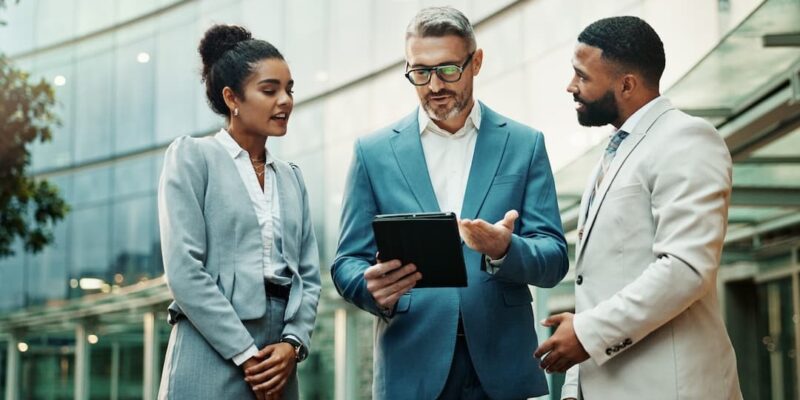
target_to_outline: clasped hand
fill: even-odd
[[[254,356],[247,360],[242,366],[245,373],[245,381],[250,385],[258,400],[276,400],[280,399],[284,388],[296,366],[296,356],[294,347],[290,344],[281,342],[266,346]]]

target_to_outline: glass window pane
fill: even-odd
[[[153,63],[154,45],[152,36],[129,43],[119,44],[116,53],[115,84],[114,88],[115,96],[115,106],[114,143],[115,153],[119,154],[148,147],[154,143],[153,116],[154,70]]]
[[[24,290],[25,270],[25,256],[20,242],[18,241],[12,248],[16,254],[10,257],[0,258],[0,275],[4,283],[3,290],[0,290],[0,310],[12,310],[20,308],[25,305],[25,294]]]
[[[198,56],[196,50],[196,42],[195,26],[193,21],[184,21],[185,17],[177,22],[173,19],[164,20],[160,23],[165,27],[159,31],[156,38],[157,48],[154,61],[156,71],[155,82],[155,104],[153,109],[155,120],[155,142],[160,144],[167,143],[176,137],[192,133],[194,129],[194,116],[196,107],[209,108],[204,104],[197,103],[197,98],[205,99],[205,92],[199,90],[200,75],[198,71]]]
[[[72,161],[71,140],[73,133],[73,96],[76,86],[73,61],[73,49],[68,47],[43,54],[37,57],[32,75],[36,77],[34,81],[42,79],[49,83],[54,90],[56,102],[53,110],[62,123],[59,125],[52,125],[52,137],[50,141],[43,144],[37,141],[32,148],[32,166],[34,170],[64,166],[68,165]]]
[[[99,167],[80,171],[75,174],[73,179],[74,189],[72,198],[74,206],[79,207],[89,203],[94,203],[109,199],[111,195],[111,169],[108,167]]]
[[[27,292],[30,305],[45,304],[53,300],[62,300],[67,298],[68,294],[69,273],[68,242],[69,220],[72,218],[68,215],[65,219],[58,223],[53,229],[53,242],[43,249],[40,253],[30,256],[27,271]]]
[[[64,41],[74,37],[75,31],[75,0],[39,0],[36,9],[36,16],[35,20],[36,28],[36,43],[37,47],[42,47]]]
[[[76,31],[77,35],[83,35],[100,30],[109,26],[113,23],[113,19],[115,2],[109,1],[83,0],[77,0],[77,6],[78,8],[76,26]]]
[[[110,264],[109,249],[110,236],[109,231],[109,219],[110,207],[106,204],[79,209],[75,209],[72,213],[70,257],[71,255],[70,279],[76,279],[87,278],[102,279],[108,283],[107,272]],[[73,296],[79,296],[85,293],[93,292],[97,287],[94,283],[85,280],[86,285],[75,287],[75,282],[71,282]]]
[[[137,282],[144,278],[148,279],[161,274],[156,270],[154,261],[157,251],[160,251],[156,238],[153,234],[152,226],[156,223],[154,219],[155,195],[137,197],[129,200],[118,202],[113,205],[112,256],[112,265],[109,275],[113,277],[114,284],[125,285]]]
[[[112,76],[114,66],[110,38],[106,36],[99,39],[80,45],[77,50],[75,110],[77,110],[75,117],[75,162],[108,157],[111,153],[113,101],[112,90],[113,81]]]
[[[154,175],[154,167],[153,156],[144,156],[135,158],[117,163],[114,169],[114,197],[122,199],[128,198],[132,195],[151,194],[155,194],[157,183],[157,179]]]
[[[29,50],[34,47],[34,42],[36,23],[19,23],[15,21],[35,21],[37,3],[33,1],[6,1],[6,8],[3,12],[2,18],[9,23],[0,27],[0,48],[6,54],[12,56]]]

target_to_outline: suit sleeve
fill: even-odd
[[[254,344],[254,340],[244,326],[230,303],[218,289],[215,280],[206,269],[206,227],[203,211],[205,197],[207,170],[204,157],[191,138],[183,137],[178,139],[167,149],[158,190],[158,210],[161,244],[167,285],[180,309],[212,347],[225,359],[231,359]]]
[[[523,202],[521,207],[517,233],[512,235],[510,247],[501,266],[497,267],[495,276],[503,279],[547,288],[552,287],[559,283],[567,273],[569,265],[566,241],[564,237],[557,201],[554,181],[542,134],[536,131],[534,150],[529,164]],[[490,265],[487,270],[493,269]]]
[[[311,218],[308,196],[300,171],[297,167],[292,166],[302,191],[303,207],[303,221],[301,251],[299,259],[298,271],[303,283],[302,301],[294,319],[286,323],[281,336],[294,335],[308,349],[310,349],[311,336],[314,328],[317,313],[317,309],[321,288],[319,266],[319,253]]]
[[[695,122],[670,134],[670,143],[659,148],[660,154],[652,160],[648,169],[652,212],[655,225],[654,243],[652,249],[656,261],[647,266],[641,275],[612,297],[575,316],[574,325],[579,341],[599,366],[630,348],[649,334],[681,313],[714,288],[727,222],[727,212],[731,189],[731,159],[727,148],[713,127],[703,122]]]
[[[377,213],[377,207],[372,188],[365,166],[360,142],[356,141],[353,153],[353,160],[350,167],[345,187],[340,225],[340,237],[336,256],[331,270],[332,280],[340,295],[349,302],[362,309],[382,318],[386,317],[373,297],[366,287],[366,281],[364,277],[364,271],[376,262],[376,254],[377,250],[371,225],[372,219]]]

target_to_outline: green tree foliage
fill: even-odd
[[[52,241],[52,225],[62,219],[68,211],[68,206],[60,196],[56,187],[43,179],[35,179],[25,174],[31,160],[29,145],[37,141],[45,142],[51,139],[51,127],[60,123],[52,110],[55,103],[54,91],[47,82],[42,79],[37,83],[29,81],[28,73],[15,68],[7,57],[0,53],[0,258],[13,255],[12,245],[18,237],[23,243],[26,251],[35,253],[41,250]],[[0,9],[4,5],[0,0]]]

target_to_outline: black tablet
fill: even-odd
[[[399,260],[404,264],[414,263],[423,278],[416,284],[415,288],[444,287],[467,287],[467,277],[456,216],[451,212],[445,213],[415,213],[378,215],[373,220],[372,225],[381,261]]]

